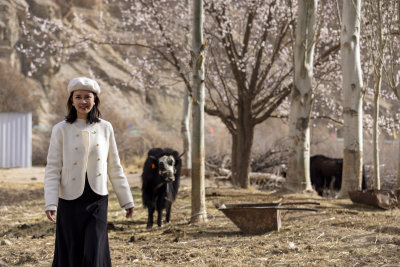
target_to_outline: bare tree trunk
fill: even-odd
[[[373,123],[373,150],[374,172],[374,189],[380,190],[380,177],[379,144],[379,127],[378,123],[379,115],[379,103],[381,87],[382,75],[382,64],[378,62],[378,69],[377,80],[375,85],[374,96],[374,100]]]
[[[371,49],[377,49],[377,56],[372,52],[372,58],[373,62],[375,82],[374,87],[374,99],[373,122],[373,153],[374,173],[373,171],[374,179],[374,183],[373,188],[379,190],[380,190],[380,172],[379,149],[379,127],[378,123],[379,115],[379,107],[381,87],[383,70],[384,50],[384,45],[382,31],[383,26],[382,21],[381,0],[374,0],[370,2],[372,10],[372,16],[377,16],[376,21],[376,26],[373,30],[373,33],[371,37]],[[376,9],[372,7],[376,5]],[[375,45],[376,39],[378,43]]]
[[[183,113],[181,124],[181,131],[183,142],[184,155],[183,156],[183,166],[182,173],[187,176],[190,175],[192,166],[191,157],[191,142],[190,123],[191,103],[189,93],[190,92],[186,89],[184,94]]]
[[[341,40],[341,49],[344,99],[343,106],[344,128],[344,147],[343,164],[342,187],[337,197],[344,198],[348,198],[348,191],[361,190],[361,185],[363,154],[363,143],[362,120],[363,114],[362,112],[363,98],[362,86],[363,87],[360,57],[360,44],[359,40],[360,34],[361,6],[361,0],[343,0]]]
[[[239,97],[238,109],[240,110],[236,126],[236,131],[234,135],[232,135],[233,140],[232,155],[232,181],[233,185],[238,186],[242,188],[248,188],[249,186],[250,160],[252,147],[254,135],[254,125],[252,124],[251,111],[251,100],[243,96]]]
[[[238,127],[236,135],[232,136],[233,139],[232,146],[232,184],[241,188],[249,188],[249,175],[251,167],[251,150],[253,142],[254,128],[246,123]]]
[[[309,124],[312,108],[313,97],[312,92],[313,64],[313,59],[315,44],[315,23],[318,0],[299,0],[298,5],[298,9],[296,35],[296,39],[294,51],[294,63],[295,67],[294,74],[294,89],[291,96],[291,106],[289,128],[289,135],[291,142],[291,151],[288,160],[288,165],[287,180],[284,187],[294,191],[312,190],[310,178],[309,164],[310,160],[310,133]]]
[[[207,217],[205,201],[205,159],[204,136],[204,106],[205,96],[204,79],[205,75],[204,71],[205,55],[205,44],[203,40],[203,0],[193,0],[193,23],[192,38],[193,78],[193,114],[192,137],[193,142],[192,151],[192,210],[191,223],[199,223],[207,221]]]
[[[240,186],[238,171],[239,167],[238,159],[237,155],[239,154],[237,142],[238,142],[237,133],[235,133],[230,136],[232,136],[232,140],[231,159],[231,181],[234,186]]]
[[[183,158],[183,163],[182,174],[188,176],[191,174],[191,168],[192,164],[191,159],[191,140],[190,125],[191,105],[191,101],[189,91],[187,87],[184,93],[183,106],[183,111],[181,125],[181,131],[183,142],[183,149],[184,153]],[[190,18],[190,13],[189,0],[186,0],[185,3],[186,4],[189,16]],[[185,41],[189,43],[189,30],[185,36]]]

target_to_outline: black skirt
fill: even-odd
[[[91,188],[88,182],[86,175],[84,192],[79,198],[72,200],[59,199],[57,214],[55,248],[53,263],[52,267],[107,267],[111,266],[107,228],[107,218],[108,196],[102,196],[95,193]]]

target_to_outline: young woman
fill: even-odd
[[[107,211],[108,199],[107,178],[109,178],[116,194],[120,205],[125,209],[127,218],[132,217],[134,204],[130,188],[121,166],[112,126],[109,122],[100,119],[99,101],[100,88],[97,82],[85,77],[79,77],[71,80],[67,87],[69,98],[67,103],[68,113],[65,120],[60,122],[53,127],[48,154],[45,172],[45,212],[49,220],[56,223],[56,236],[53,266],[91,266],[111,266],[107,229]]]

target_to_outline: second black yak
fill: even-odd
[[[337,190],[341,189],[342,180],[343,160],[342,158],[333,158],[327,157],[323,155],[315,155],[310,158],[310,174],[311,182],[318,194],[322,197],[324,188],[330,188],[332,183],[333,189]],[[367,187],[364,167],[363,165],[362,174],[362,188],[364,191]]]

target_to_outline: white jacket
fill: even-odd
[[[87,172],[89,184],[93,191],[100,195],[108,195],[107,182],[108,176],[116,194],[121,207],[129,208],[133,206],[133,200],[128,182],[121,166],[112,126],[109,122],[102,120],[100,122],[91,124],[84,130],[80,130],[76,126],[65,121],[60,122],[53,127],[50,143],[45,171],[45,182],[44,189],[46,210],[54,209],[58,204],[58,197],[68,200],[72,200],[81,196],[84,190],[85,182],[85,173]]]

